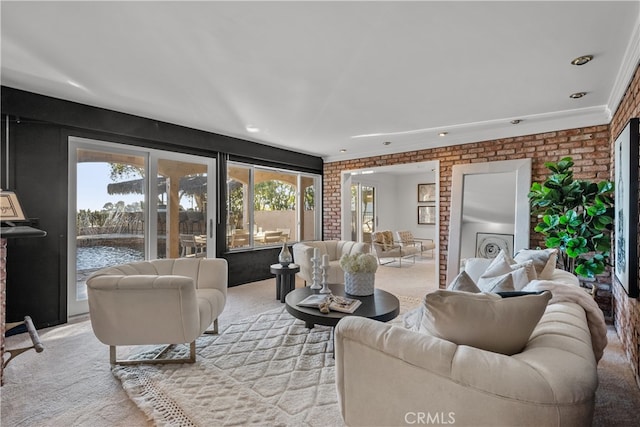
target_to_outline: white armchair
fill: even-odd
[[[318,248],[320,259],[326,253],[329,257],[330,267],[328,271],[327,283],[338,284],[344,284],[344,272],[340,266],[339,261],[342,256],[346,254],[352,255],[362,253],[370,253],[370,244],[350,241],[327,240],[329,241],[308,241],[297,243],[293,245],[293,254],[294,262],[300,266],[300,271],[297,275],[303,279],[308,283],[312,283],[313,266],[311,260],[314,254],[314,248]]]
[[[226,304],[228,276],[228,269],[226,259],[182,258],[178,259],[163,259],[119,265],[97,271],[87,281],[89,307],[92,327],[96,336],[101,342],[110,346],[110,364],[157,363],[195,363],[195,339],[207,331],[213,322],[214,328],[210,333],[217,333],[218,326],[217,319]],[[116,345],[147,345],[166,344],[171,345],[190,342],[190,354],[188,358],[178,359],[157,359],[140,361],[118,360],[116,356]]]

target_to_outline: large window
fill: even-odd
[[[273,245],[288,241],[313,240],[319,238],[320,211],[318,207],[320,199],[320,176],[231,162],[229,162],[227,169],[227,247],[232,250]]]
[[[212,227],[208,225],[214,220],[208,212],[215,212],[215,202],[211,205],[207,202],[216,199],[208,193],[215,195],[215,164],[214,159],[90,140],[74,137],[69,137],[69,212],[77,212],[69,217],[68,314],[72,315],[88,312],[86,280],[96,270],[113,265],[146,259],[215,256],[215,238]]]

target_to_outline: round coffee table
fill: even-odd
[[[287,294],[285,300],[286,306],[286,310],[294,317],[304,321],[306,327],[311,329],[316,324],[334,327],[343,317],[355,315],[368,318],[384,322],[387,322],[397,317],[399,313],[399,301],[397,297],[390,293],[376,288],[372,296],[353,296],[345,293],[344,285],[336,284],[330,284],[329,286],[334,296],[343,296],[361,300],[362,304],[358,307],[354,313],[347,313],[332,311],[327,314],[321,313],[318,308],[297,306],[297,303],[301,301],[308,296],[314,294],[318,294],[319,290],[313,290],[308,287],[297,289]]]

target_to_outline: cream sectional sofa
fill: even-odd
[[[591,310],[589,295],[580,288],[576,277],[561,270],[554,270],[549,281],[536,281],[537,287],[551,289],[551,293],[577,295],[575,303],[569,298],[552,298],[523,350],[510,356],[455,343],[420,332],[359,317],[348,317],[339,322],[335,330],[336,383],[341,412],[347,425],[385,426],[431,424],[447,424],[481,426],[586,426],[592,423],[595,393],[598,384],[597,359],[601,356],[602,346],[595,352],[592,337],[601,342],[603,321],[599,323],[598,312]],[[599,328],[595,335],[590,326]],[[587,297],[583,302],[582,293]]]
[[[327,282],[333,284],[344,284],[344,272],[340,266],[339,261],[342,256],[346,254],[351,255],[363,253],[370,253],[371,249],[369,244],[360,242],[336,240],[328,240],[326,241],[308,241],[297,243],[293,245],[293,254],[294,262],[300,266],[300,271],[297,275],[303,279],[308,284],[312,283],[313,268],[312,261],[314,254],[314,249],[318,248],[318,255],[321,260],[324,254],[328,255],[329,261],[329,268],[327,274]]]

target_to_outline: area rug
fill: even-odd
[[[159,426],[220,426],[251,425],[290,426],[342,426],[343,422],[339,411],[335,386],[332,329],[321,325],[308,330],[303,322],[292,317],[283,307],[238,321],[230,325],[218,335],[204,336],[197,340],[197,360],[196,364],[119,366],[113,369],[113,374],[121,380],[123,387],[134,402]],[[401,304],[401,315],[419,304],[419,298],[399,297]],[[172,356],[185,355],[188,351],[187,346],[177,346]],[[141,358],[152,357],[158,350],[154,348],[135,356]],[[400,325],[402,316],[398,316],[392,323]]]

